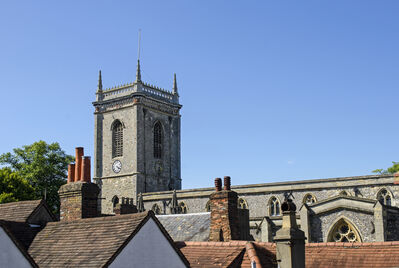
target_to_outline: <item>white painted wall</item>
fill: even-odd
[[[110,265],[111,268],[122,267],[149,267],[154,268],[161,267],[159,268],[170,267],[186,267],[181,259],[170,244],[153,219],[149,219],[147,222],[133,238],[130,242],[122,251]]]
[[[30,263],[21,252],[1,226],[0,227],[0,267],[17,267],[19,268],[32,267]]]

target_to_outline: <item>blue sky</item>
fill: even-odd
[[[397,124],[399,88],[399,2],[395,0],[375,1],[360,0],[356,1],[287,1],[4,1],[0,2],[0,111],[1,117],[0,154],[41,139],[50,142],[58,141],[67,153],[73,154],[75,146],[84,146],[86,155],[93,155],[94,116],[91,103],[94,99],[99,69],[102,69],[104,86],[108,87],[134,81],[137,55],[137,31],[142,28],[142,80],[171,90],[174,71],[177,75],[182,105],[182,176],[184,188],[212,186],[213,178],[230,175],[234,184],[243,184],[370,174],[373,169],[388,167],[392,161],[399,161],[398,148],[399,125]]]

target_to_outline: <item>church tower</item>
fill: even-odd
[[[172,92],[146,83],[141,80],[140,61],[138,60],[137,66],[136,79],[133,83],[103,90],[101,72],[99,74],[98,88],[96,94],[96,99],[93,103],[95,110],[95,141],[94,164],[94,178],[101,190],[101,213],[113,213],[113,207],[123,198],[136,198],[139,193],[170,190],[174,189],[181,190],[180,155],[180,111],[179,96],[177,87],[176,74],[174,76]]]

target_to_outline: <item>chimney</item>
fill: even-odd
[[[305,268],[305,236],[303,231],[297,226],[295,209],[296,211],[296,206],[287,195],[282,205],[283,220],[282,224],[282,228],[277,231],[274,240],[276,244],[276,256],[279,268]]]
[[[122,202],[117,204],[114,209],[114,213],[117,215],[128,214],[136,213],[138,212],[137,208],[133,203],[133,198],[126,198],[122,197]]]
[[[75,149],[75,182],[81,180],[81,173],[82,159],[84,152],[84,148],[82,147],[78,147],[76,148]]]
[[[240,240],[240,229],[239,216],[237,204],[238,199],[237,192],[231,191],[230,186],[231,181],[229,176],[224,177],[224,190],[221,189],[221,179],[216,177],[215,182],[215,192],[210,196],[211,216],[211,221],[209,241],[221,241]]]
[[[79,146],[76,150],[76,163],[68,165],[68,179],[67,184],[62,185],[58,191],[61,205],[60,208],[60,221],[66,220],[67,221],[85,218],[97,217],[98,213],[97,209],[98,197],[100,190],[97,184],[91,183],[91,178],[90,157],[86,156],[83,156],[83,148]]]

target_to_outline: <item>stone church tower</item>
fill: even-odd
[[[93,104],[95,109],[95,141],[94,164],[94,179],[101,189],[101,213],[112,213],[114,206],[123,198],[136,198],[139,193],[170,190],[174,189],[181,190],[180,137],[180,110],[179,97],[177,88],[176,75],[174,76],[173,89],[169,91],[141,82],[140,61],[138,61],[136,79],[133,83],[120,86],[105,90],[102,89],[102,79],[100,70],[98,88],[96,94],[96,100]]]

